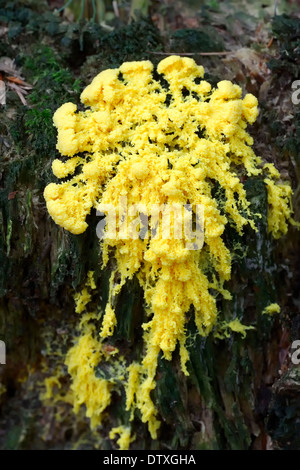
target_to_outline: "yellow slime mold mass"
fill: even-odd
[[[102,242],[103,264],[107,263],[112,248],[121,280],[117,286],[113,282],[115,271],[111,278],[109,299],[103,319],[100,333],[102,338],[112,335],[116,324],[116,317],[112,305],[112,299],[128,279],[136,275],[143,288],[149,319],[143,326],[146,351],[142,364],[132,364],[128,370],[129,377],[126,392],[128,410],[137,407],[153,438],[157,435],[159,424],[155,407],[150,396],[155,384],[158,355],[161,350],[166,359],[170,360],[175,349],[179,343],[182,371],[187,375],[188,352],[185,347],[186,313],[193,307],[197,328],[201,335],[208,335],[217,321],[216,299],[210,292],[211,287],[228,299],[231,294],[222,286],[231,276],[231,255],[222,238],[226,224],[231,224],[240,235],[246,223],[256,229],[240,175],[254,176],[269,171],[265,180],[269,205],[268,226],[275,239],[287,232],[287,221],[292,221],[291,188],[276,181],[280,175],[271,163],[262,168],[261,158],[256,156],[251,148],[253,140],[246,130],[247,124],[253,124],[258,114],[257,99],[249,93],[243,99],[241,88],[226,80],[220,81],[214,90],[204,78],[204,69],[189,58],[172,56],[160,61],[156,71],[150,61],[123,63],[120,68],[102,71],[82,93],[81,100],[88,108],[81,113],[72,102],[62,105],[53,116],[58,132],[57,150],[69,159],[64,163],[59,160],[53,161],[53,172],[59,178],[70,176],[69,181],[49,184],[44,193],[49,213],[55,222],[74,234],[80,234],[87,229],[86,218],[92,208],[98,208],[100,204],[109,204],[114,208],[119,225],[115,237],[109,231]],[[131,232],[132,238],[121,237],[121,231],[125,228],[119,213],[120,197],[126,197],[128,207],[138,204],[149,214],[154,205],[180,205],[191,204],[194,212],[197,205],[203,208],[204,249],[188,249],[186,235],[176,238],[173,231],[169,237],[147,235],[139,238],[135,229]],[[66,361],[73,380],[76,409],[85,402],[93,427],[101,422],[102,412],[110,402],[110,384],[95,379],[92,366],[101,360],[100,344],[92,334],[84,334],[69,353]],[[88,283],[81,293],[76,295],[76,311],[81,314],[89,300],[92,279],[89,275]],[[225,194],[222,215],[212,192],[217,181]],[[234,320],[226,328],[244,335],[247,327]],[[214,282],[210,283],[205,273],[205,265],[209,262],[214,271]],[[130,438],[122,431],[120,439],[126,448]],[[83,168],[79,174],[74,172],[79,165]]]
[[[95,376],[94,368],[98,365],[101,360],[102,354],[101,346],[96,338],[89,332],[80,337],[78,343],[71,348],[68,352],[66,360],[68,371],[72,378],[73,382],[71,387],[73,392],[73,400],[74,412],[78,412],[83,403],[86,407],[86,416],[90,418],[92,429],[95,429],[102,421],[103,412],[111,401],[111,392],[112,384],[108,381],[104,379],[100,379]]]

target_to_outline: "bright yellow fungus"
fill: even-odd
[[[247,334],[247,330],[251,330],[256,329],[252,326],[248,326],[241,323],[239,319],[235,319],[229,322],[221,322],[214,333],[214,337],[220,339],[229,338],[231,333],[232,332],[241,334],[242,338],[245,338]]]
[[[229,300],[230,294],[223,286],[231,277],[231,255],[223,240],[225,225],[230,223],[240,235],[247,223],[256,231],[254,220],[242,181],[242,176],[256,176],[268,172],[264,180],[267,188],[269,205],[268,228],[275,238],[286,233],[288,221],[292,222],[291,187],[279,182],[280,175],[272,164],[262,165],[262,159],[255,154],[252,148],[253,140],[246,130],[247,125],[254,123],[258,114],[258,100],[249,93],[243,99],[241,88],[226,80],[220,81],[214,90],[204,78],[204,69],[191,58],[172,56],[161,61],[155,70],[150,61],[130,62],[122,64],[119,68],[102,71],[82,93],[81,100],[88,109],[79,112],[73,103],[63,104],[54,114],[54,123],[58,131],[57,149],[67,160],[55,160],[52,166],[54,174],[59,178],[69,177],[69,181],[48,184],[44,193],[49,213],[57,224],[77,235],[87,230],[86,218],[92,208],[97,209],[104,204],[114,209],[116,228],[115,237],[113,227],[106,227],[106,235],[101,242],[103,265],[107,263],[112,247],[120,280],[119,284],[114,284],[115,272],[111,276],[109,299],[97,338],[94,332],[83,334],[67,355],[67,365],[73,381],[75,411],[84,403],[93,426],[101,423],[103,412],[111,400],[111,383],[95,377],[94,368],[101,359],[101,341],[113,334],[116,323],[112,300],[127,280],[136,276],[143,289],[149,318],[144,325],[145,355],[141,364],[132,363],[126,371],[126,406],[133,420],[134,409],[138,408],[154,440],[160,424],[157,418],[157,411],[151,397],[155,384],[158,356],[161,350],[165,359],[170,360],[175,349],[179,345],[182,371],[188,376],[186,364],[189,358],[185,343],[186,314],[192,306],[198,331],[202,335],[210,334],[216,322],[218,313],[213,289]],[[135,215],[129,212],[124,221],[121,215],[122,197],[129,207],[139,206],[154,219],[153,205],[160,207],[191,205],[195,217],[196,206],[202,206],[204,243],[193,249],[187,245],[188,235],[175,236],[175,214],[170,217],[174,226],[167,238],[163,228],[157,237],[148,230],[143,237],[136,233],[143,226],[140,218],[132,230]],[[75,298],[77,313],[84,313],[94,287],[90,274],[86,286]],[[247,329],[254,328],[243,325],[236,319],[226,324],[225,333],[232,331],[245,335]],[[111,435],[119,434],[123,449],[130,444],[130,432],[127,427],[113,429]],[[224,191],[224,203],[221,211],[213,192],[216,181]],[[212,283],[205,274],[208,263],[214,272]],[[131,237],[126,236],[129,223],[131,228]]]
[[[1,399],[1,395],[5,394],[7,390],[5,386],[0,382],[0,397]]]

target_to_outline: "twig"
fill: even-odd
[[[22,104],[26,106],[27,104],[26,100],[20,90],[20,88],[19,88],[13,84],[8,84],[8,86],[14,90],[18,96],[22,103]],[[22,91],[24,92],[23,89]]]

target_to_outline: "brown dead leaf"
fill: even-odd
[[[6,78],[7,80],[12,82],[23,86],[24,87],[28,87],[32,88],[31,86],[19,78],[11,76],[7,76]]]
[[[10,75],[21,78],[20,72],[17,69],[14,63],[14,60],[13,60],[8,57],[2,56],[4,57],[0,57],[0,71],[6,73],[4,74]]]
[[[19,191],[16,191],[9,193],[8,198],[8,200],[14,199],[16,195],[18,192]]]

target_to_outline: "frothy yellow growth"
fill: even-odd
[[[141,421],[148,424],[148,428],[152,438],[157,439],[157,431],[160,426],[160,422],[157,417],[158,412],[151,398],[151,393],[155,388],[156,385],[155,378],[159,348],[153,348],[148,341],[148,351],[141,365],[135,362],[133,362],[128,368],[128,378],[125,390],[126,392],[126,410],[131,410],[130,420],[133,420],[135,408],[139,410],[141,414]]]
[[[87,274],[87,281],[86,286],[91,288],[92,289],[96,289],[96,285],[94,279],[94,273],[93,271],[89,271]]]
[[[74,297],[75,302],[76,306],[75,309],[76,313],[82,313],[87,305],[91,299],[91,296],[87,289],[88,288],[82,288],[84,289],[80,292],[75,294]]]
[[[134,410],[136,403],[136,395],[137,395],[140,383],[139,377],[142,370],[142,368],[140,364],[136,362],[134,362],[128,367],[128,371],[129,375],[127,384],[126,389],[126,409],[127,411],[131,410],[131,419],[133,419],[134,415]]]
[[[276,303],[272,303],[264,309],[262,313],[264,314],[273,315],[275,313],[280,313],[280,306]]]
[[[55,395],[53,391],[53,390],[56,386],[59,390],[61,387],[61,382],[60,382],[58,377],[56,376],[49,376],[51,377],[47,377],[44,381],[45,388],[46,388],[44,393],[41,394],[41,399],[47,400],[54,396]]]
[[[245,338],[247,333],[247,330],[251,330],[256,329],[252,326],[248,326],[241,323],[239,319],[236,318],[236,319],[229,322],[222,322],[218,327],[214,335],[217,338],[221,339],[230,337],[231,332],[233,332],[241,334],[243,338]]]
[[[126,406],[133,418],[135,408],[139,409],[143,422],[147,423],[152,437],[156,438],[159,425],[156,409],[151,397],[155,384],[158,355],[161,350],[165,359],[170,360],[175,349],[179,345],[182,371],[187,375],[188,352],[185,346],[187,312],[193,311],[198,333],[208,335],[216,323],[218,311],[212,288],[229,300],[231,295],[223,286],[231,277],[231,255],[222,238],[226,224],[231,224],[241,235],[246,224],[256,229],[241,177],[261,175],[264,170],[269,173],[265,180],[269,201],[268,228],[275,238],[287,232],[287,222],[292,222],[291,196],[292,192],[290,186],[278,182],[280,175],[272,164],[266,164],[262,169],[262,161],[252,150],[253,139],[246,131],[247,124],[253,124],[258,114],[257,99],[249,93],[243,99],[241,88],[226,80],[220,81],[214,90],[204,78],[204,69],[189,58],[171,56],[161,61],[155,70],[150,61],[123,63],[120,68],[102,71],[82,93],[81,101],[89,108],[80,113],[74,104],[66,103],[57,110],[54,116],[54,123],[58,131],[57,148],[61,154],[70,158],[65,162],[53,161],[53,172],[59,178],[70,176],[69,181],[48,184],[44,193],[49,213],[56,223],[75,234],[83,233],[87,227],[86,218],[92,208],[98,208],[100,204],[110,204],[115,210],[118,221],[120,197],[126,196],[128,207],[138,204],[151,214],[152,206],[192,204],[193,212],[197,204],[204,209],[204,245],[198,249],[187,249],[187,236],[177,239],[172,232],[168,239],[162,236],[141,238],[136,234],[130,238],[107,236],[102,243],[103,265],[108,262],[110,252],[114,253],[120,282],[114,284],[115,272],[111,275],[109,299],[102,322],[100,335],[103,339],[113,334],[116,323],[113,299],[127,280],[136,276],[143,289],[149,319],[143,324],[145,347],[145,356],[141,364],[129,365],[126,389]],[[92,365],[101,359],[101,344],[91,333],[83,335],[68,355],[67,362],[73,381],[76,409],[84,402],[93,425],[100,423],[103,410],[110,404],[110,383],[95,378]],[[90,275],[86,285],[75,298],[77,313],[83,312],[90,299],[93,282]],[[226,336],[232,331],[246,336],[246,330],[254,327],[242,325],[237,319],[223,325],[222,334]],[[222,210],[214,194],[217,182],[224,194]],[[213,282],[209,281],[206,272],[207,264],[213,272]],[[127,445],[129,437],[122,430],[122,436],[127,436],[122,445]],[[118,227],[119,236],[127,220]],[[75,170],[80,166],[81,170],[77,175]]]
[[[152,400],[150,395],[156,384],[155,379],[157,360],[159,350],[149,350],[142,364],[134,362],[126,367],[124,358],[120,356],[117,348],[105,345],[97,336],[93,320],[98,320],[99,316],[93,313],[85,312],[79,327],[81,334],[76,344],[69,350],[65,362],[72,380],[72,396],[70,400],[77,414],[82,404],[86,406],[86,414],[91,420],[92,430],[101,424],[105,415],[104,412],[111,402],[111,393],[116,382],[123,383],[126,396],[126,410],[131,412],[129,421],[134,420],[136,408],[140,412],[142,422],[147,423],[150,434],[153,439],[157,439],[157,431],[161,425],[157,417],[158,412]],[[127,449],[135,437],[131,437],[130,423],[111,429],[110,438],[114,438],[117,433],[120,437],[117,442],[121,449]],[[96,377],[95,366],[101,367],[103,361],[110,364],[114,375],[106,379]],[[47,398],[53,397],[53,385],[60,385],[55,377],[50,377],[47,384]]]
[[[236,332],[241,334],[243,338],[246,336],[246,331],[249,330],[254,329],[254,327],[252,326],[248,326],[244,325],[237,319],[234,320],[228,323],[228,327],[234,332]]]
[[[240,88],[228,81],[219,82],[217,89],[212,91],[209,83],[203,80],[204,70],[191,59],[172,56],[160,62],[157,70],[167,80],[169,91],[153,76],[153,66],[149,61],[125,63],[118,69],[107,70],[99,74],[81,95],[82,102],[92,108],[88,111],[76,113],[76,106],[68,102],[57,110],[54,116],[54,122],[58,130],[57,148],[62,154],[73,158],[65,163],[55,160],[53,167],[55,174],[61,178],[73,174],[77,165],[83,165],[82,173],[59,185],[52,183],[44,190],[49,213],[58,224],[77,234],[86,230],[85,219],[91,208],[104,196],[105,201],[113,202],[117,200],[121,189],[123,194],[132,193],[132,200],[148,204],[175,200],[184,204],[191,196],[194,203],[201,203],[203,198],[210,197],[210,178],[216,179],[225,187],[228,200],[227,209],[240,230],[246,221],[239,213],[238,207],[248,207],[242,185],[230,167],[231,162],[245,165],[249,174],[254,173],[257,159],[251,148],[252,140],[245,130],[247,122],[253,123],[257,115],[257,99],[249,94],[242,101]],[[112,200],[111,193],[115,188],[119,189]],[[80,152],[86,152],[85,156],[73,156]],[[234,199],[234,192],[239,196],[239,203]],[[167,106],[167,100],[171,95],[171,103]],[[153,185],[158,187],[153,193]]]

